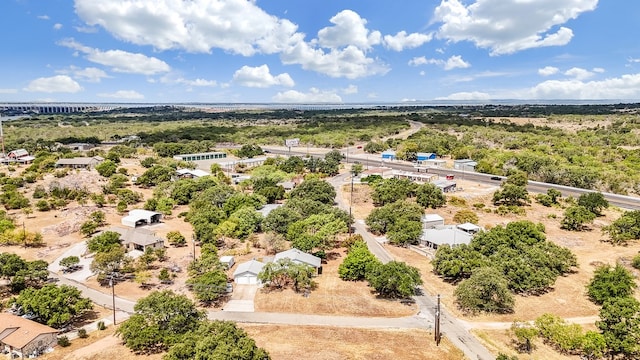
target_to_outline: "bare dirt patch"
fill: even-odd
[[[145,355],[136,355],[123,345],[120,339],[115,336],[113,327],[106,330],[89,333],[89,337],[82,339],[75,339],[71,341],[71,346],[64,348],[57,346],[53,352],[42,356],[38,359],[49,360],[97,360],[108,359],[131,360],[160,360],[163,354]]]
[[[422,359],[445,360],[464,359],[463,354],[445,338],[438,348],[433,341],[433,335],[429,331],[416,329],[408,330],[400,330],[356,329],[328,327],[307,326],[249,325],[243,323],[241,327],[245,329],[250,336],[256,340],[257,345],[266,349],[274,360],[281,359],[305,359],[312,358],[316,360],[359,359]]]
[[[355,316],[380,317],[397,317],[413,315],[418,311],[416,305],[404,305],[396,301],[377,299],[366,282],[349,282],[341,280],[338,275],[338,267],[346,254],[346,249],[337,249],[336,258],[328,261],[323,267],[323,274],[314,279],[318,284],[317,289],[313,290],[307,298],[288,289],[281,291],[258,291],[255,298],[255,311],[260,312],[275,312]]]

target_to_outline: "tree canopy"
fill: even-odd
[[[513,292],[534,294],[545,292],[555,281],[558,276],[568,273],[577,265],[576,257],[568,249],[560,247],[546,240],[543,224],[535,224],[529,221],[510,222],[506,227],[496,226],[488,231],[480,232],[473,238],[468,246],[458,246],[454,248],[443,246],[438,248],[433,264],[435,272],[451,281],[456,282],[469,277],[475,268],[487,266],[495,267],[504,275],[508,282],[510,288]]]
[[[640,239],[640,210],[626,211],[616,220],[608,226],[603,229],[603,232],[609,236],[608,242],[609,241],[614,244],[619,244],[623,245],[632,240],[636,240]]]
[[[184,334],[197,329],[205,316],[204,312],[198,310],[193,302],[183,295],[178,295],[168,290],[155,291],[146,297],[139,300],[134,307],[134,313],[131,317],[121,324],[116,333],[123,339],[124,344],[136,353],[155,353],[167,350],[171,346],[180,342]]]
[[[600,305],[610,298],[619,297],[623,297],[631,295],[636,286],[635,280],[632,274],[622,265],[617,263],[614,268],[607,264],[598,267],[595,271],[594,276],[587,286],[587,292],[590,299],[595,303]]]
[[[390,298],[407,298],[416,295],[417,287],[423,283],[417,268],[410,266],[403,262],[392,261],[385,264],[378,263],[367,270],[367,280],[380,296]]]
[[[36,320],[54,328],[60,328],[70,323],[83,315],[88,310],[93,309],[93,304],[90,299],[82,297],[81,291],[71,286],[64,285],[58,286],[54,284],[48,284],[39,289],[29,288],[22,290],[16,298],[11,301],[22,308],[23,313],[31,313],[36,316]]]
[[[459,284],[454,293],[458,306],[465,311],[472,313],[480,312],[503,313],[512,313],[515,302],[514,298],[509,289],[508,283],[505,277],[498,269],[490,267],[483,267],[475,270],[470,277]]]

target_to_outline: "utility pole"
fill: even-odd
[[[350,194],[349,213],[349,218],[351,221],[352,217],[352,207],[353,201],[354,181],[354,174],[352,169],[351,174],[351,185]],[[351,223],[349,226],[349,235],[352,235],[352,229],[353,225]]]
[[[438,294],[437,297],[437,304],[435,312],[434,331],[434,339],[438,347],[441,339],[440,326],[440,294]]]
[[[113,317],[113,321],[114,327],[116,324],[116,315],[115,296],[115,286],[114,275],[112,272],[109,284],[111,286],[112,290],[112,299]]]

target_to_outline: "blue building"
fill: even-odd
[[[385,150],[387,151],[382,152],[382,160],[395,160],[396,158],[396,152],[392,150]]]
[[[415,155],[417,156],[417,161],[435,160],[437,157],[438,156],[434,153],[427,153],[419,152]]]

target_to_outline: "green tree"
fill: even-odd
[[[378,264],[367,271],[367,280],[380,296],[390,298],[407,298],[416,294],[417,288],[422,282],[418,269],[414,267],[410,266],[403,262],[393,261],[384,264]]]
[[[579,206],[584,206],[587,210],[591,212],[597,216],[602,216],[602,211],[610,206],[609,205],[608,201],[605,199],[603,194],[599,192],[591,192],[580,195],[577,202]]]
[[[392,178],[390,179],[384,179],[374,184],[373,187],[372,199],[375,205],[379,206],[404,200],[415,195],[417,187],[417,185],[408,179],[400,179]]]
[[[133,351],[137,353],[155,353],[167,350],[172,345],[181,342],[183,335],[196,329],[205,316],[204,312],[198,310],[193,302],[183,295],[178,295],[168,290],[160,292],[154,291],[148,296],[139,300],[134,307],[134,314],[119,326],[116,332],[123,340],[124,344]]]
[[[294,291],[298,292],[302,290],[309,290],[315,287],[316,283],[312,280],[315,273],[315,269],[309,265],[300,263],[295,263],[288,258],[284,258],[274,262],[267,263],[258,275],[258,279],[264,284],[270,288],[282,289],[289,285],[292,285]]]
[[[446,198],[441,189],[437,187],[431,183],[424,183],[426,184],[419,185],[416,190],[416,202],[425,208],[430,208],[435,209],[444,206],[446,203]]]
[[[59,265],[63,267],[68,271],[76,267],[80,262],[80,258],[77,256],[69,256],[65,257],[59,261]]]
[[[603,232],[609,236],[609,241],[614,244],[624,245],[631,240],[636,240],[640,239],[640,210],[626,211],[610,225],[604,228]]]
[[[289,225],[297,221],[302,220],[302,215],[297,211],[293,209],[289,206],[281,206],[271,211],[265,218],[262,225],[265,230],[269,230],[279,234],[286,234],[288,229]]]
[[[599,359],[603,357],[606,351],[607,346],[605,337],[602,334],[595,331],[588,331],[583,335],[580,348],[582,352],[588,359],[592,360]]]
[[[479,218],[477,214],[472,210],[467,209],[464,209],[460,210],[454,214],[453,221],[460,224],[467,223],[478,224],[479,220]]]
[[[530,353],[534,346],[533,341],[538,334],[538,330],[530,324],[526,322],[516,321],[513,322],[513,323],[510,329],[511,333],[515,336],[516,340],[516,344],[518,351]]]
[[[390,243],[394,245],[401,246],[416,245],[418,244],[423,230],[422,227],[422,223],[418,221],[408,219],[403,217],[398,219],[391,227],[387,233],[387,237]]]
[[[338,234],[346,233],[348,229],[344,220],[331,213],[325,213],[312,215],[305,219],[296,222],[290,225],[287,230],[286,238],[292,242],[292,246],[303,251],[308,252],[314,249],[319,249],[326,250],[334,247]]]
[[[597,216],[585,207],[581,205],[577,206],[572,206],[566,209],[564,213],[564,217],[561,222],[561,228],[566,230],[575,231],[581,231],[585,229],[585,224],[593,221]]]
[[[509,289],[508,283],[504,276],[497,269],[490,267],[483,267],[474,271],[470,278],[463,281],[459,284],[454,293],[458,306],[466,312],[475,313],[479,312],[500,313],[512,313],[515,302],[514,298]]]
[[[528,192],[524,186],[520,186],[505,182],[501,187],[501,189],[494,192],[493,199],[494,206],[495,205],[522,206],[523,205],[529,203],[529,197]]]
[[[115,173],[117,169],[117,165],[114,161],[106,159],[102,163],[98,164],[95,168],[101,176],[108,178],[114,174],[116,174]]]
[[[187,280],[187,284],[197,299],[203,304],[207,306],[214,304],[218,304],[227,294],[226,292],[227,276],[221,269],[214,269],[197,276],[191,277]]]
[[[49,326],[56,328],[60,328],[83,316],[85,312],[92,309],[93,305],[90,299],[82,297],[82,292],[74,287],[64,285],[58,286],[54,284],[49,284],[39,289],[31,288],[24,289],[12,302],[21,307],[23,312],[28,313],[33,313],[39,321]]]
[[[264,154],[264,152],[260,146],[254,145],[246,144],[241,147],[241,148],[237,150],[237,154],[236,155],[240,158],[252,158]]]
[[[187,360],[191,359],[208,360],[270,360],[268,353],[264,349],[257,347],[254,340],[249,337],[245,331],[238,327],[233,322],[225,321],[205,321],[200,324],[198,329],[185,334],[180,343],[173,345],[162,359],[169,360]]]
[[[349,248],[347,255],[338,268],[338,272],[341,279],[349,281],[354,281],[365,280],[367,273],[367,269],[375,266],[378,261],[374,255],[369,250],[366,243],[362,240],[360,240],[353,243]]]
[[[640,304],[636,299],[629,297],[612,297],[605,301],[600,312],[600,321],[596,321],[596,326],[600,329],[606,343],[608,353],[612,360],[620,354],[625,358],[637,358],[640,354]]]
[[[184,236],[178,231],[169,231],[166,236],[169,243],[171,245],[176,247],[180,247],[186,245],[186,240]]]
[[[91,252],[106,252],[110,251],[113,247],[120,247],[121,243],[120,234],[116,232],[112,231],[106,231],[102,233],[93,237],[87,241],[87,249]]]
[[[298,198],[318,201],[324,204],[333,204],[336,194],[335,190],[332,185],[324,181],[316,179],[310,179],[303,182],[290,192],[290,199]]]
[[[587,292],[590,299],[595,303],[600,305],[610,298],[619,297],[623,297],[631,295],[636,286],[634,276],[623,266],[617,263],[614,268],[607,264],[598,267],[594,272],[594,276],[591,281],[587,286]]]

